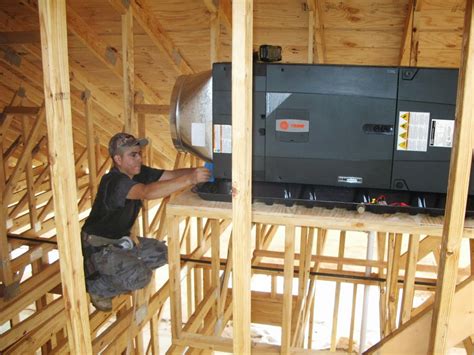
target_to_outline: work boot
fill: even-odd
[[[102,297],[95,294],[90,293],[90,299],[95,308],[101,311],[106,312],[110,312],[112,309],[112,301],[113,297]]]

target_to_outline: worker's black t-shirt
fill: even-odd
[[[121,172],[115,167],[108,173],[102,177],[94,203],[91,212],[82,229],[88,234],[97,235],[103,237],[116,239],[130,235],[130,231],[137,217],[142,204],[141,200],[131,200],[126,198],[131,187],[138,183],[142,183],[147,184],[159,180],[163,173],[163,170],[156,169],[142,165],[140,173],[131,179],[125,174]]]

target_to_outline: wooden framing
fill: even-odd
[[[252,129],[252,72],[253,50],[252,46],[253,36],[253,2],[250,0],[234,1],[232,9],[232,113],[232,218],[234,226],[233,235],[233,299],[233,310],[234,338],[233,349],[235,354],[250,353],[250,274],[251,255],[250,250],[251,213],[252,147],[251,135]]]
[[[387,339],[397,336],[398,330],[415,322],[418,316],[413,317],[412,307],[413,291],[419,288],[434,292],[437,277],[426,279],[418,274],[427,271],[435,276],[436,268],[428,269],[416,263],[422,256],[416,250],[425,239],[431,243],[432,238],[441,239],[443,218],[439,217],[429,223],[422,220],[428,216],[417,216],[416,222],[408,215],[397,215],[397,225],[380,223],[378,216],[368,213],[357,218],[358,213],[346,211],[348,215],[335,210],[309,209],[296,207],[269,206],[259,203],[253,203],[252,220],[255,224],[256,248],[253,252],[253,265],[264,269],[253,269],[251,273],[260,273],[284,278],[284,293],[268,293],[266,297],[272,298],[272,303],[259,301],[263,297],[252,291],[251,303],[257,310],[252,310],[252,322],[282,326],[282,346],[274,349],[281,353],[297,353],[302,345],[302,331],[309,324],[311,305],[313,304],[316,278],[337,283],[354,283],[352,311],[343,319],[351,324],[351,339],[353,339],[356,315],[356,284],[378,285],[377,273],[353,272],[344,269],[350,265],[378,267],[383,270],[388,287],[385,300],[387,313]],[[217,242],[213,233],[213,246],[210,258],[203,258],[206,248],[197,253],[198,248],[187,255],[180,255],[180,249],[176,243],[169,255],[170,269],[173,269],[174,291],[171,295],[172,313],[178,315],[186,324],[173,329],[179,336],[173,339],[172,353],[180,347],[190,346],[202,349],[212,348],[230,352],[229,346],[222,346],[228,340],[216,333],[213,338],[199,338],[203,333],[199,331],[199,324],[210,314],[217,299],[209,296],[200,299],[193,314],[186,319],[181,312],[181,290],[178,282],[184,275],[177,266],[183,264],[196,269],[211,267],[215,279],[217,275],[216,268],[224,271],[231,261],[220,258],[220,268],[217,263]],[[312,251],[310,239],[303,244],[304,228],[318,228],[339,229],[346,219],[352,220],[352,230],[386,230],[390,235],[380,234],[378,239],[389,238],[391,242],[382,244],[389,247],[390,252],[386,261],[383,255],[377,262],[346,257],[344,253],[345,244],[342,240],[337,258],[321,255],[325,240],[325,229],[320,229],[316,256]],[[168,218],[173,219],[175,226],[171,232],[170,241],[187,237],[179,231],[178,221],[191,217],[206,218],[216,225],[218,220],[232,220],[231,203],[203,201],[191,193],[183,193],[167,205]],[[285,251],[270,251],[263,235],[267,233],[260,223],[276,226],[286,225]],[[402,235],[394,231],[416,229],[421,234],[426,235],[428,231],[434,235],[420,241],[418,235],[410,235],[408,253],[403,264],[401,251]],[[299,253],[294,253],[295,228],[302,230],[302,240]],[[220,287],[216,292],[214,280],[206,289],[213,294],[222,294],[227,286],[221,279]],[[473,237],[474,220],[470,219],[465,222],[464,237]],[[292,295],[291,286],[297,276],[301,281],[297,297]],[[402,307],[398,309],[396,300],[400,286],[403,291]],[[398,313],[403,314],[402,326],[395,322]],[[467,328],[454,338],[465,336],[471,331]],[[331,262],[333,267],[320,267],[321,263]],[[219,317],[213,317],[207,320],[213,324]],[[337,304],[334,319],[345,317],[337,314]],[[221,243],[226,239],[222,231]],[[269,258],[274,262],[265,262],[265,258]],[[266,344],[252,343],[258,347]],[[468,312],[467,308],[460,307],[463,311]],[[422,248],[427,249],[427,241]],[[282,312],[278,317],[274,312]],[[307,268],[311,261],[313,267]],[[332,331],[333,337],[338,333]]]
[[[62,285],[65,305],[65,309],[69,348],[72,353],[92,353],[88,317],[88,304],[85,292],[85,284],[82,263],[82,256],[76,251],[81,249],[79,238],[70,236],[80,236],[80,231],[77,204],[75,170],[73,165],[74,157],[72,143],[72,130],[68,62],[66,19],[66,0],[55,1],[47,0],[39,0],[39,10],[43,64],[46,115],[48,126],[49,146],[50,156],[54,157],[50,163],[54,201],[55,218],[60,256]]]
[[[474,76],[473,72],[474,60],[473,52],[474,48],[474,28],[472,12],[473,0],[467,0],[466,5],[464,41],[460,78],[458,82],[458,91],[456,111],[456,123],[454,133],[454,142],[451,159],[443,236],[441,246],[441,256],[438,274],[438,281],[432,320],[429,353],[435,354],[447,352],[448,324],[456,286],[460,247],[464,222],[473,154],[473,147],[472,132],[474,128],[474,118],[472,114],[472,94],[474,90]]]
[[[0,57],[1,91],[6,99],[22,85],[27,92],[22,100],[4,101],[0,135],[0,184],[1,188],[0,241],[1,273],[4,299],[0,301],[0,321],[10,323],[10,330],[0,335],[0,343],[8,345],[5,353],[29,352],[41,347],[43,352],[121,352],[135,339],[137,352],[148,351],[140,338],[147,323],[156,335],[161,309],[171,289],[173,345],[170,352],[187,349],[190,354],[219,350],[228,352],[311,353],[317,279],[336,284],[331,350],[335,350],[338,319],[350,321],[349,351],[353,349],[358,284],[381,285],[381,321],[385,338],[367,353],[388,353],[404,349],[416,353],[441,353],[461,342],[472,353],[472,276],[458,284],[474,266],[458,270],[457,266],[461,237],[469,238],[473,255],[474,222],[462,219],[473,146],[470,100],[472,90],[470,25],[472,1],[467,2],[463,64],[446,217],[358,215],[349,211],[294,208],[279,206],[250,205],[248,164],[251,147],[248,143],[250,95],[249,50],[252,45],[252,1],[234,1],[234,22],[230,0],[202,0],[211,15],[210,62],[228,57],[230,30],[234,31],[233,41],[241,41],[245,53],[235,51],[234,68],[238,68],[242,102],[235,98],[233,106],[239,113],[239,121],[234,123],[234,159],[243,174],[234,181],[234,197],[245,197],[232,208],[226,203],[205,203],[186,192],[168,206],[166,198],[152,219],[144,209],[144,233],[162,239],[170,233],[170,282],[151,296],[135,296],[136,306],[131,306],[128,295],[116,300],[111,314],[90,313],[83,285],[77,241],[71,235],[78,235],[80,220],[89,207],[97,188],[97,180],[109,166],[103,142],[125,122],[125,130],[136,133],[135,114],[139,114],[138,133],[145,136],[144,114],[157,115],[146,123],[154,130],[160,130],[167,125],[167,91],[135,73],[133,20],[137,21],[170,67],[169,80],[173,80],[175,74],[190,73],[199,67],[186,47],[192,40],[192,33],[179,36],[179,27],[166,32],[161,11],[149,0],[109,0],[105,7],[112,5],[124,19],[122,52],[113,49],[114,35],[101,33],[86,21],[85,10],[75,2],[28,0],[23,8],[40,12],[43,54],[37,44],[39,31],[19,31],[29,25],[27,17],[0,14],[0,39],[21,61],[16,64],[7,55]],[[358,32],[359,5],[333,7],[322,1],[307,0],[308,28],[301,49],[294,45],[291,50],[304,52],[304,61],[322,63],[335,61],[334,48],[341,44],[340,50],[361,43],[339,42],[333,24],[342,11],[353,22],[347,32]],[[438,5],[424,1],[409,1],[404,33],[397,63],[414,66],[425,64],[428,53],[422,54],[432,22],[441,26],[442,37],[448,30],[434,20]],[[323,247],[328,229],[343,231],[379,231],[379,260],[367,260],[346,257],[342,241],[337,256],[324,255]],[[111,88],[98,83],[81,60],[67,63],[66,27],[114,79],[124,83],[123,102]],[[249,337],[250,321],[282,326],[282,346],[251,342]],[[172,166],[176,153],[165,135],[159,133],[154,143],[159,145],[153,161]],[[351,315],[338,313],[338,302],[342,284],[353,284]],[[271,292],[259,293],[250,290],[250,280],[253,274],[269,275]],[[414,310],[413,300],[416,289],[432,292],[431,300]],[[285,250],[270,250],[271,242],[280,237],[278,225],[285,228]],[[58,240],[61,266],[47,263],[48,254]],[[233,317],[235,341],[221,337],[224,325]],[[187,283],[186,311],[181,310],[180,287],[184,276]],[[29,304],[35,304],[35,314],[20,322],[20,314]],[[420,264],[420,259],[432,252],[440,266]],[[175,166],[194,162],[189,156],[179,155]],[[147,345],[155,354],[160,350],[155,335]],[[26,253],[11,259],[10,254],[17,247],[27,248]],[[452,17],[458,16],[462,1],[452,4]],[[21,284],[29,265],[34,265],[33,275]],[[227,242],[229,224],[233,218],[233,242]],[[300,281],[296,296],[291,293],[294,277]],[[135,84],[144,93],[141,101],[135,99]],[[108,321],[112,323],[99,337],[96,331]],[[456,41],[452,39],[444,51],[456,50]],[[378,268],[365,277],[362,268]],[[262,26],[262,11],[257,9],[258,26]],[[316,253],[313,247],[313,232],[318,235]],[[250,244],[255,233],[256,247],[252,254]],[[365,54],[373,50],[369,44],[360,52]],[[45,70],[42,78],[39,62],[42,58]],[[294,237],[301,234],[300,250]],[[227,258],[219,251],[227,245]],[[52,301],[53,292],[61,297]],[[234,288],[228,286],[232,275]],[[138,309],[144,317],[137,320]],[[196,218],[196,231],[191,230]],[[28,241],[15,240],[26,236]],[[436,289],[434,274],[439,280]]]

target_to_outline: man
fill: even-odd
[[[130,134],[118,133],[112,137],[109,143],[109,153],[113,161],[113,167],[101,180],[91,212],[84,225],[81,234],[86,280],[86,286],[93,304],[98,310],[107,311],[112,310],[112,300],[114,296],[141,288],[149,283],[153,270],[167,263],[167,248],[164,242],[153,239],[131,237],[131,229],[135,222],[142,204],[141,200],[158,199],[195,184],[209,181],[210,173],[206,168],[191,168],[166,171],[155,169],[142,164],[141,148],[149,142],[145,139],[137,139]]]

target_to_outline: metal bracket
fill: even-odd
[[[21,57],[16,51],[9,47],[7,47],[3,49],[3,50],[5,54],[4,56],[5,60],[9,62],[9,63],[18,67],[20,67],[22,58]]]
[[[6,300],[12,299],[14,297],[19,294],[20,288],[19,290],[20,281],[16,281],[9,285],[0,284],[0,296],[4,298]]]
[[[105,56],[106,56],[107,61],[113,65],[115,65],[117,61],[117,50],[114,48],[109,46],[109,47],[106,48]]]
[[[83,91],[81,95],[81,99],[84,101],[88,100],[91,96],[91,91],[87,89]]]

